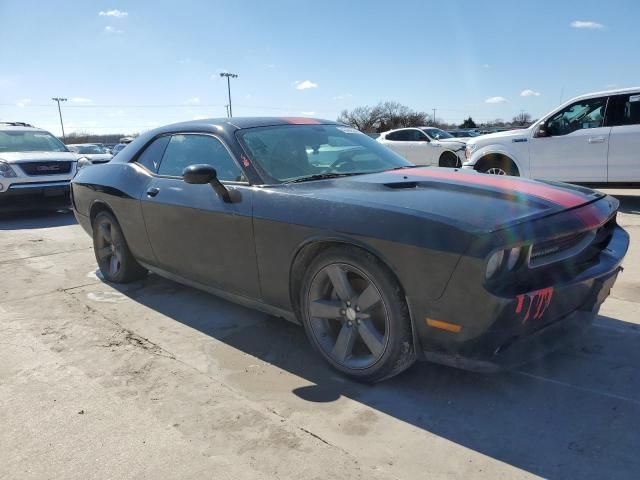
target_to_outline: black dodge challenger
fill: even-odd
[[[628,234],[616,223],[617,199],[582,187],[445,169],[416,167],[356,129],[335,122],[302,118],[234,118],[193,121],[166,126],[141,135],[109,163],[82,169],[72,182],[72,199],[77,220],[93,238],[96,260],[106,281],[128,282],[142,278],[149,271],[303,325],[313,346],[336,369],[358,380],[372,382],[394,376],[420,358],[463,368],[486,371],[517,365],[548,352],[589,325],[615,282],[628,246]]]

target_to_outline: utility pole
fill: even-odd
[[[219,74],[221,77],[225,77],[227,78],[228,90],[228,102],[229,100],[228,109],[228,116],[232,118],[232,106],[230,88],[230,78],[236,78],[239,76],[236,74],[227,72],[223,72]]]
[[[230,117],[229,110],[229,104],[225,104],[225,109],[227,118],[228,117]]]
[[[438,109],[434,108],[433,107],[433,112],[432,123],[435,127],[436,121],[436,110]]]
[[[61,111],[60,102],[64,102],[67,101],[67,98],[57,97],[52,97],[52,100],[56,102],[58,107],[59,115],[61,126],[62,131],[63,141],[66,142],[66,140],[63,123]]]

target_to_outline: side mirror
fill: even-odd
[[[547,124],[542,123],[538,128],[535,136],[538,138],[546,137],[550,137],[551,136],[546,125]]]
[[[218,196],[222,198],[224,202],[231,203],[238,200],[239,192],[234,191],[230,192],[218,179],[216,170],[212,166],[205,164],[195,164],[185,168],[183,172],[183,180],[189,184],[210,184]],[[232,199],[232,193],[234,194]]]

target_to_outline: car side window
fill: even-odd
[[[619,100],[619,114],[614,125],[640,125],[640,92],[621,96]]]
[[[602,127],[604,123],[604,118],[607,101],[606,97],[597,98],[579,101],[569,106],[552,116],[547,122],[547,130],[550,135],[555,136],[560,136],[569,134],[577,130]]]
[[[163,136],[156,139],[150,144],[145,149],[135,161],[152,172],[156,173],[161,160],[171,136]]]
[[[385,136],[387,140],[396,141],[411,141],[412,139],[411,130],[397,130],[399,131],[392,132]]]
[[[224,181],[243,181],[244,177],[241,170],[222,143],[217,138],[208,135],[188,134],[177,134],[171,136],[158,170],[158,175],[175,176],[181,177],[185,168],[195,164],[208,164],[216,169],[218,179]]]
[[[412,129],[407,132],[410,132],[410,141],[424,141],[427,139],[426,135],[422,132],[416,129]]]

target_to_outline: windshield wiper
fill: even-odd
[[[400,170],[405,169],[417,168],[420,166],[416,165],[404,165],[406,166],[401,166],[392,168],[386,171]]]
[[[283,182],[284,184],[295,183],[299,183],[309,181],[328,179],[364,174],[359,172],[355,173],[323,173],[315,174],[303,177],[301,177],[291,180]]]

